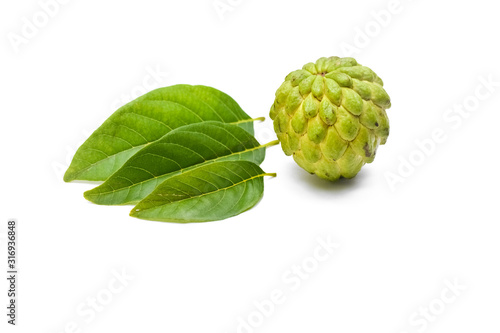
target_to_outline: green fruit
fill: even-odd
[[[331,58],[321,58],[315,63],[306,64],[302,69],[290,73],[276,93],[276,98],[269,115],[274,120],[274,128],[282,147],[286,155],[293,155],[294,159],[303,169],[322,178],[334,181],[341,177],[353,179],[365,163],[371,163],[374,159],[378,146],[386,143],[389,132],[389,122],[385,110],[391,107],[390,98],[384,89],[382,80],[369,68],[358,64],[354,58],[329,57]]]

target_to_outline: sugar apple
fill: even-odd
[[[385,144],[389,134],[389,121],[385,110],[391,106],[390,98],[384,89],[382,80],[370,69],[357,63],[353,58],[329,57],[331,58],[321,58],[314,63],[308,63],[301,69],[290,73],[277,91],[275,100],[270,112],[276,134],[286,155],[292,155],[297,164],[309,172],[327,180],[336,181],[341,177],[353,179],[365,163],[371,163],[374,159],[378,146]]]

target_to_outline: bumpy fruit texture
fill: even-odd
[[[384,89],[382,80],[369,68],[358,64],[354,58],[329,57],[331,58],[321,58],[315,63],[306,64],[302,69],[290,73],[276,93],[276,98],[269,115],[274,120],[274,128],[282,147],[286,155],[293,155],[294,160],[305,170],[322,178],[334,181],[341,177],[353,179],[365,163],[370,163],[374,160],[377,148],[386,142],[389,134],[389,123],[385,109],[391,107],[390,98]]]

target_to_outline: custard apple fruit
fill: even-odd
[[[334,181],[341,177],[353,179],[365,163],[371,163],[374,159],[378,146],[385,144],[389,134],[389,121],[385,110],[391,106],[390,98],[384,89],[382,80],[369,68],[359,64],[352,58],[329,57],[331,58],[321,58],[315,63],[308,63],[301,69],[290,73],[277,91],[275,100],[270,112],[276,134],[286,155],[293,155],[294,160],[305,170],[322,178]]]

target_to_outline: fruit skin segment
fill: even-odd
[[[391,107],[390,97],[383,87],[383,81],[369,68],[361,65],[353,58],[330,57],[318,59],[315,63],[308,63],[301,69],[290,73],[277,91],[275,100],[270,112],[276,134],[286,155],[292,155],[297,164],[310,173],[334,182],[340,178],[354,178],[364,164],[373,162],[378,146],[386,143],[389,133],[389,121],[385,110]]]

